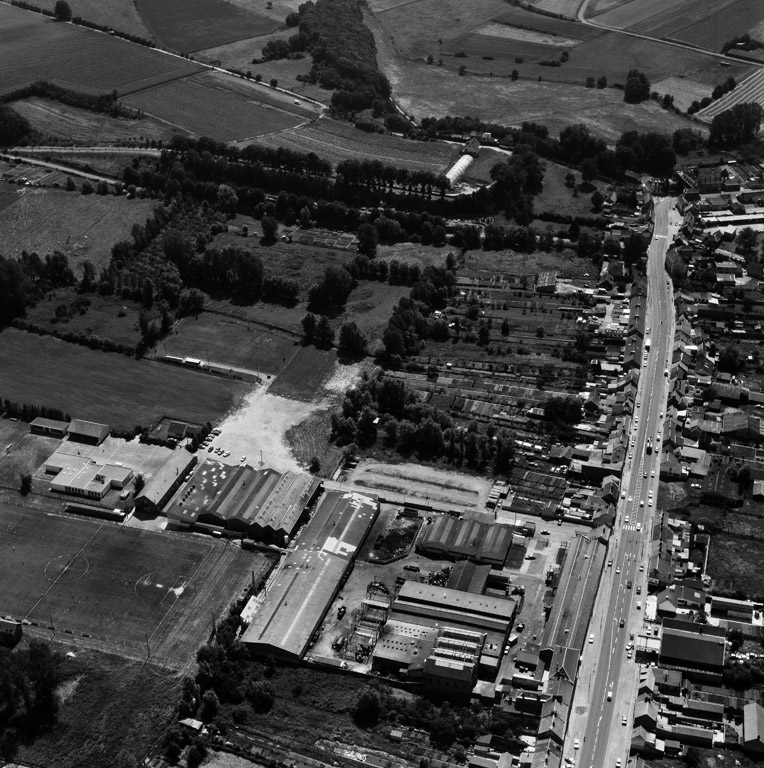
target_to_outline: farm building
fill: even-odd
[[[450,186],[452,187],[459,181],[460,181],[467,169],[473,164],[475,157],[470,154],[462,154],[450,169],[445,174]]]
[[[206,524],[225,528],[258,540],[283,544],[304,520],[321,489],[320,481],[309,475],[290,472],[280,473],[268,468],[257,471],[247,465],[235,467],[209,460],[201,463],[194,473],[189,488],[182,496],[174,500],[166,512],[167,518],[182,525]]]
[[[73,419],[69,425],[68,432],[69,439],[73,441],[80,442],[92,445],[99,445],[109,436],[109,427],[103,424],[76,419]]]
[[[89,461],[81,466],[62,466],[51,482],[51,489],[57,492],[97,500],[101,500],[111,489],[122,489],[133,477],[133,471],[128,467],[111,464],[101,464],[93,461]],[[51,465],[46,465],[47,470]]]
[[[58,438],[65,438],[69,427],[69,422],[38,417],[33,420],[30,425],[30,429],[33,434],[48,436]]]
[[[140,512],[148,514],[158,514],[182,484],[190,470],[197,464],[197,457],[184,450],[176,450],[171,455],[168,460],[154,477],[149,480],[144,488],[136,497],[136,509]]]
[[[493,523],[457,519],[449,516],[442,516],[426,529],[417,546],[418,551],[434,557],[459,560],[464,559],[480,564],[488,564],[498,568],[502,568],[512,543],[512,534],[509,527]]]
[[[22,626],[20,622],[13,620],[2,618],[0,618],[0,644],[7,646],[14,646],[19,642],[22,636]]]
[[[378,515],[379,505],[376,497],[351,492],[329,491],[320,501],[315,512],[298,537],[295,548],[288,553],[269,583],[261,605],[241,639],[255,652],[264,655],[270,654],[289,661],[299,661],[304,657],[330,606],[352,567],[357,553]]]

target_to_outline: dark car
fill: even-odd
[[[342,605],[344,606],[340,606],[338,610],[337,615],[338,620],[342,619],[346,613],[346,606]]]
[[[413,565],[406,565],[403,570],[415,572],[419,572],[420,570],[419,566]]]

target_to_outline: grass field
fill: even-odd
[[[544,186],[542,192],[534,199],[534,209],[537,213],[546,211],[555,212],[563,211],[573,216],[592,216],[591,196],[593,191],[574,195],[574,189],[565,186],[565,178],[567,174],[572,172],[576,179],[576,185],[582,181],[579,173],[568,168],[547,160],[545,160]],[[606,190],[603,184],[594,184],[604,195]],[[538,221],[536,225],[541,226],[542,222]]]
[[[88,21],[122,32],[138,36],[145,39],[151,39],[151,34],[142,20],[134,2],[130,0],[71,0],[70,5],[74,17],[80,17]],[[55,0],[39,0],[34,4],[53,12],[55,6]]]
[[[19,401],[58,407],[76,417],[97,421],[116,427],[153,424],[166,414],[194,422],[217,421],[233,407],[250,388],[242,382],[220,378],[155,362],[135,360],[121,355],[103,353],[48,337],[42,337],[8,328],[0,334],[0,391],[6,397]]]
[[[108,93],[115,90],[122,95],[191,74],[200,70],[198,65],[183,59],[170,57],[152,49],[132,44],[120,39],[69,24],[60,24],[49,18],[0,3],[0,27],[3,31],[3,44],[0,48],[0,93],[5,93],[38,80],[48,80],[69,88],[95,93]]]
[[[709,554],[707,572],[711,577],[715,585],[721,588],[741,588],[753,599],[760,599],[764,594],[764,574],[761,569],[760,565],[764,556],[764,543],[750,538],[719,533],[713,533]]]
[[[191,602],[196,575],[203,562],[213,551],[213,540],[175,538],[74,517],[32,514],[16,507],[3,506],[2,525],[7,543],[0,567],[3,582],[5,611],[12,615],[46,627],[53,625],[56,632],[89,637],[116,647],[145,648],[147,634],[159,644],[168,627],[165,620]]]
[[[247,323],[215,314],[204,313],[197,318],[184,318],[176,327],[172,334],[158,346],[154,353],[161,355],[189,356],[274,375],[284,368],[286,361],[295,353],[295,340]]]
[[[406,167],[427,168],[436,172],[445,171],[458,156],[459,148],[441,143],[416,142],[388,135],[372,135],[356,129],[350,125],[327,118],[322,118],[309,124],[257,139],[253,143],[276,147],[282,146],[299,151],[307,152],[311,151],[335,163],[348,158],[367,158],[378,159],[386,163],[406,165]],[[416,109],[417,117],[429,114]]]
[[[233,41],[268,33],[278,26],[277,22],[250,9],[246,10],[223,0],[195,0],[191,2],[184,0],[136,0],[136,7],[147,27],[165,47],[178,52],[188,53]]]
[[[77,658],[65,660],[63,668],[68,681],[59,689],[60,703],[57,726],[30,745],[20,747],[19,761],[27,764],[53,766],[60,768],[80,768],[85,765],[95,768],[114,768],[116,756],[123,752],[134,757],[138,765],[154,745],[172,717],[179,698],[180,678],[154,665],[95,651],[83,651],[61,642],[54,641],[51,648],[64,654],[74,649]]]
[[[711,89],[708,84],[696,82],[687,78],[670,77],[660,81],[652,83],[652,89],[662,96],[667,93],[673,96],[675,106],[682,111],[686,111],[694,101],[699,101],[705,97],[710,95]]]
[[[81,276],[81,265],[84,260],[91,260],[96,266],[96,272],[108,264],[112,245],[122,239],[127,239],[134,223],[143,222],[156,205],[154,201],[95,195],[84,196],[77,192],[27,188],[13,205],[0,212],[0,229],[3,233],[3,254],[7,256],[19,256],[23,250],[44,255],[59,250],[68,256],[70,265],[77,276]]]
[[[141,141],[147,139],[167,141],[174,135],[186,132],[147,116],[133,120],[112,117],[34,97],[14,102],[13,109],[30,121],[34,129],[44,135],[46,144],[49,139],[66,142],[72,145],[80,144],[94,146],[100,146]]]
[[[182,127],[200,136],[206,136],[222,142],[239,141],[292,128],[305,119],[282,109],[263,104],[245,100],[231,90],[210,82],[203,78],[186,78],[130,95],[125,101],[129,106],[140,109],[173,125]]]
[[[313,401],[319,393],[322,384],[327,380],[333,369],[336,362],[336,353],[332,350],[321,350],[309,346],[299,348],[296,354],[292,357],[271,386],[269,390],[271,394],[296,400]]]

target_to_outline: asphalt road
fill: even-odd
[[[627,717],[627,726],[631,726],[632,698],[639,667],[627,655],[626,647],[641,626],[645,600],[650,531],[656,508],[661,459],[660,438],[653,453],[646,454],[648,437],[655,443],[661,429],[668,392],[668,377],[663,374],[670,362],[674,326],[672,295],[664,268],[665,253],[680,221],[672,198],[665,198],[656,202],[654,234],[648,252],[648,290],[646,335],[651,341],[651,347],[641,370],[635,412],[629,439],[629,452],[622,481],[622,493],[608,561],[600,586],[597,602],[608,607],[593,620],[591,643],[584,651],[597,654],[588,680],[579,679],[579,690],[587,699],[585,726],[570,732],[564,752],[578,767],[599,768],[627,763],[631,727],[622,727],[622,718]]]

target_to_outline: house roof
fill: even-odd
[[[70,422],[68,431],[70,435],[75,435],[97,439],[101,439],[109,434],[109,426],[102,424],[78,419],[74,419]]]

